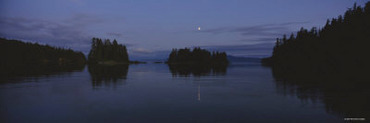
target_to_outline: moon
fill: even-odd
[[[201,29],[201,27],[198,27],[197,30],[200,31]]]

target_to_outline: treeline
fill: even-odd
[[[111,42],[109,39],[105,39],[103,43],[103,40],[99,38],[92,38],[92,44],[91,49],[88,55],[88,60],[90,63],[109,62],[128,63],[129,63],[129,59],[127,51],[126,46],[121,44],[118,44],[116,40],[114,39],[112,43]]]
[[[300,73],[315,73],[322,76],[333,75],[338,77],[343,76],[349,77],[353,81],[358,80],[363,81],[369,69],[370,57],[369,59],[370,47],[370,2],[367,2],[364,8],[354,4],[353,8],[348,9],[343,16],[341,15],[326,22],[326,24],[323,28],[319,28],[314,27],[309,30],[302,28],[298,31],[296,35],[292,34],[288,37],[284,34],[283,38],[278,38],[274,47],[272,57],[264,59],[261,61],[267,65],[271,65],[279,71],[283,75],[292,77]]]
[[[212,53],[204,49],[197,47],[198,48],[194,48],[192,51],[188,48],[181,49],[177,50],[178,49],[173,49],[169,56],[167,63],[172,64],[178,64],[187,63],[185,64],[192,63],[196,63],[215,64],[226,64],[228,63],[227,54],[224,52],[212,52]]]
[[[77,52],[70,49],[66,49],[62,48],[54,47],[47,45],[41,45],[37,43],[26,43],[21,41],[15,40],[9,40],[2,38],[0,38],[0,53],[2,60],[0,61],[4,64],[9,64],[16,65],[17,63],[21,63],[25,64],[30,63],[41,63],[39,62],[48,63],[61,63],[65,64],[70,63],[84,63],[85,61],[85,57],[83,53],[81,52]]]
[[[15,40],[11,40],[0,38],[0,68],[1,68],[0,72],[1,76],[12,76],[32,74],[41,74],[53,72],[70,71],[83,68],[86,61],[84,54],[81,52],[77,52],[70,49],[66,49],[62,48],[54,47],[47,45],[41,45],[37,43],[26,43],[21,41]]]

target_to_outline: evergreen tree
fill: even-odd
[[[171,64],[172,63],[187,63],[187,64],[191,63],[191,64],[195,63],[199,63],[204,64],[202,63],[211,64],[226,64],[228,63],[227,56],[225,52],[213,52],[212,54],[208,51],[197,47],[192,50],[192,51],[188,48],[181,49],[177,50],[178,49],[173,49],[170,54],[167,62]]]
[[[309,70],[313,73],[326,73],[319,75],[326,76],[338,76],[350,78],[353,81],[364,79],[366,71],[370,68],[370,59],[368,54],[370,50],[368,47],[370,44],[370,16],[369,12],[370,6],[370,2],[367,2],[364,8],[361,7],[354,4],[353,8],[348,9],[343,16],[338,16],[338,18],[333,18],[327,21],[324,27],[320,29],[314,27],[309,30],[302,28],[297,32],[295,39],[293,34],[287,41],[285,34],[282,39],[277,39],[272,55],[272,57],[261,60],[267,64],[271,65],[280,70],[286,71],[290,73],[304,73],[308,74]]]
[[[92,46],[88,56],[88,61],[91,63],[96,63],[108,61],[112,61],[124,63],[129,63],[129,60],[126,47],[125,45],[118,44],[117,40],[115,39],[114,39],[112,44],[109,39],[105,39],[103,44],[102,39],[93,37],[95,38],[92,38]]]
[[[50,45],[41,45],[37,43],[32,43],[15,40],[11,40],[0,38],[0,57],[2,58],[0,61],[0,78],[5,77],[22,75],[36,75],[49,74],[55,72],[71,71],[77,69],[81,69],[84,67],[86,60],[84,54],[81,52],[77,52],[70,49],[48,46]]]

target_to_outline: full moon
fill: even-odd
[[[198,29],[199,32],[201,29],[201,27],[196,28]]]

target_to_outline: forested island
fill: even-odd
[[[0,38],[0,58],[1,56],[0,64],[0,69],[1,67],[0,74],[2,76],[7,76],[30,75],[38,75],[56,72],[70,71],[75,70],[80,70],[84,67],[86,60],[84,54],[81,52],[77,52],[70,49],[66,49],[62,48],[54,47],[47,45],[41,45],[37,43],[27,43],[17,40],[9,40],[4,38]]]
[[[224,52],[212,52],[212,53],[204,49],[202,49],[198,47],[197,47],[192,50],[188,48],[180,49],[173,49],[169,56],[167,63],[171,72],[173,76],[187,76],[191,75],[195,76],[216,75],[222,75],[226,73],[226,69],[228,65],[229,62],[227,58],[227,54]]]
[[[227,54],[224,52],[212,52],[212,53],[204,49],[202,49],[198,47],[197,47],[192,50],[192,52],[189,48],[179,49],[173,49],[169,56],[167,63],[170,64],[228,64]]]
[[[342,17],[342,15],[327,21],[325,26],[321,28],[314,27],[309,30],[302,28],[298,31],[296,35],[292,34],[288,37],[284,34],[283,38],[278,38],[271,57],[263,59],[262,62],[266,65],[272,66],[275,73],[281,76],[290,78],[294,77],[298,78],[309,75],[336,78],[345,78],[352,81],[350,82],[359,81],[365,81],[370,80],[367,76],[369,68],[370,58],[369,59],[370,47],[370,2],[367,2],[364,8],[354,4],[353,8],[348,9]]]
[[[92,38],[92,44],[91,49],[88,55],[88,59],[89,63],[97,64],[95,63],[102,64],[127,64],[129,63],[129,59],[127,51],[126,46],[121,44],[118,44],[116,40],[114,39],[112,43],[111,42],[109,39],[105,39],[103,43],[103,41],[102,39],[93,37],[95,38]]]

